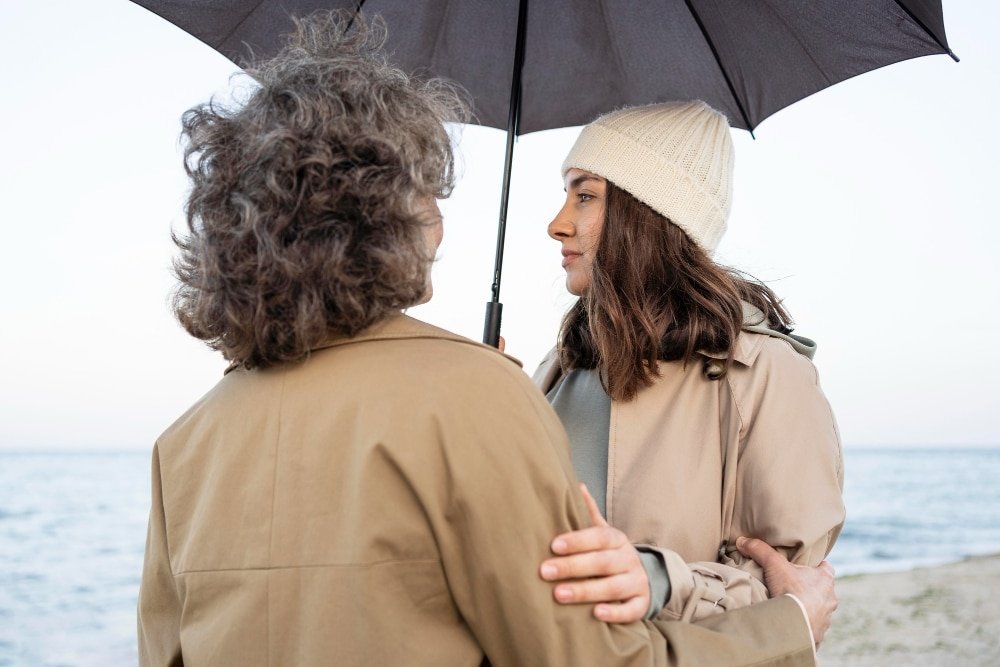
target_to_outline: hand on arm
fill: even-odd
[[[581,490],[589,512],[593,527],[559,535],[552,542],[551,549],[558,557],[545,560],[539,570],[543,579],[556,583],[553,594],[557,602],[564,604],[595,603],[594,614],[599,620],[616,623],[628,623],[642,619],[650,607],[650,590],[648,578],[638,552],[623,532],[608,525],[585,486],[581,484]]]
[[[832,623],[832,616],[838,605],[834,584],[834,569],[825,559],[816,568],[792,564],[781,554],[759,539],[741,537],[736,540],[740,552],[756,561],[763,569],[765,583],[771,596],[774,597],[785,594],[792,594],[797,598],[805,609],[817,648]]]

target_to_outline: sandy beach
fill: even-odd
[[[898,573],[870,574],[842,577],[836,581],[840,604],[831,628],[819,652],[820,667],[902,665],[950,665],[973,666],[1000,665],[1000,553],[991,556],[972,558],[953,564]]]

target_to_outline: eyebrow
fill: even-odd
[[[588,180],[591,180],[599,182],[603,180],[599,177],[587,174],[583,174],[571,180],[568,187],[570,189],[578,187]],[[566,187],[563,191],[568,191]]]

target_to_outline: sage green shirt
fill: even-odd
[[[598,371],[594,369],[573,369],[547,394],[547,398],[563,424],[571,444],[571,460],[578,477],[585,484],[597,503],[602,515],[606,516],[606,499],[611,399],[602,386]],[[669,598],[670,588],[665,564],[657,553],[643,549],[643,545],[636,545],[649,581],[651,597],[650,607],[645,618],[652,619],[662,610]]]

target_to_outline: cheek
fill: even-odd
[[[603,211],[589,218],[586,222],[586,227],[585,234],[590,246],[593,247],[597,244],[600,238],[603,225]]]
[[[428,249],[432,255],[436,253],[443,239],[443,225],[440,224],[424,229],[424,238]]]

